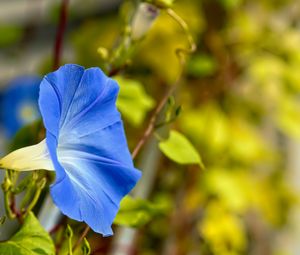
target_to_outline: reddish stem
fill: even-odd
[[[61,59],[62,52],[63,40],[67,22],[68,12],[68,8],[69,0],[62,0],[61,5],[59,21],[57,31],[54,48],[53,71],[54,70],[55,70],[59,67]]]
[[[135,158],[143,146],[149,138],[153,132],[155,128],[156,121],[159,115],[166,103],[168,99],[172,94],[177,87],[177,86],[179,82],[179,78],[178,78],[175,83],[176,84],[172,85],[163,97],[159,103],[152,116],[150,119],[149,123],[141,138],[131,154],[133,160]]]
[[[73,253],[76,249],[81,243],[85,237],[86,237],[90,230],[90,228],[87,224],[86,226],[79,238],[73,247],[72,249]]]
[[[16,217],[21,224],[22,222],[22,213],[17,209],[14,195],[12,195],[11,198],[11,202],[10,207],[12,211],[16,216]]]

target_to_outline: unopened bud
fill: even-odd
[[[138,40],[142,38],[148,31],[151,27],[154,21],[158,15],[160,11],[158,7],[152,4],[143,2],[145,3],[140,3],[133,18],[132,24],[131,37],[134,40]]]

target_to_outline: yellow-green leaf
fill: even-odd
[[[129,79],[126,79],[122,77],[115,77],[120,86],[120,92],[117,101],[117,106],[126,120],[127,120],[134,126],[139,126],[143,121],[148,111],[152,109],[155,103],[153,99],[148,95],[146,93],[141,83],[137,81]]]
[[[0,243],[0,254],[11,255],[55,255],[55,248],[52,240],[49,235],[42,227],[39,222],[36,218],[33,213],[30,212],[26,218],[22,227],[12,238],[7,241]]]
[[[176,131],[172,130],[168,139],[163,141],[159,143],[159,147],[162,152],[170,159],[180,164],[199,164],[201,168],[204,168],[200,155],[188,139],[182,134]]]
[[[160,204],[155,204],[146,200],[140,199],[135,199],[127,195],[121,202],[119,211],[114,221],[115,224],[120,225],[132,227],[138,227],[144,225],[150,221],[154,217],[163,214],[169,208],[165,204],[159,203]]]

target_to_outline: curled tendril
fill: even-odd
[[[184,56],[187,55],[191,54],[195,52],[197,48],[196,44],[187,24],[186,23],[173,9],[169,8],[167,10],[166,8],[166,13],[175,21],[176,21],[186,34],[189,45],[189,48],[181,48],[181,47],[176,49],[175,52],[179,59],[181,65],[183,66],[185,62]]]

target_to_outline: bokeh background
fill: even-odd
[[[172,8],[186,22],[197,45],[197,51],[188,57],[179,88],[168,105],[181,107],[180,113],[171,124],[162,126],[147,143],[137,158],[136,164],[144,173],[142,180],[133,192],[133,196],[150,202],[138,206],[132,205],[118,220],[113,238],[102,238],[92,233],[88,236],[94,254],[200,255],[300,255],[300,141],[300,1],[284,0],[176,0]],[[15,134],[21,127],[39,119],[37,103],[39,81],[43,75],[52,70],[54,44],[59,16],[60,0],[11,0],[0,2],[0,138],[1,156],[9,150]],[[129,147],[133,149],[147,126],[151,113],[166,91],[176,80],[181,67],[175,52],[177,48],[188,47],[187,37],[181,27],[162,10],[143,39],[137,43],[134,53],[118,77],[121,88],[118,106],[123,116]],[[100,0],[71,0],[69,8],[68,21],[63,44],[62,63],[75,63],[88,67],[94,66],[105,67],[105,53],[112,51],[124,33],[124,25],[134,14],[138,1]],[[195,165],[179,165],[166,158],[159,150],[157,139],[167,138],[169,128],[178,130],[187,137],[201,155],[205,169]],[[4,237],[14,227],[9,224],[1,233]],[[31,128],[22,134],[30,144]]]

